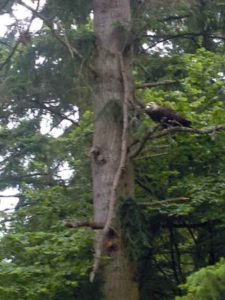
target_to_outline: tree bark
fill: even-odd
[[[129,52],[127,46],[131,21],[130,0],[94,0],[94,27],[96,39],[97,54],[95,60],[95,67],[98,75],[96,85],[95,96],[93,100],[94,110],[94,134],[92,152],[92,168],[93,188],[94,210],[94,222],[102,224],[105,224],[108,216],[108,211],[113,182],[118,169],[121,156],[121,143],[123,128],[123,113],[124,85],[120,62],[119,55],[123,55],[124,64],[129,92],[129,100],[132,101],[133,87],[131,68],[129,62]],[[116,216],[113,220],[113,224],[116,234],[110,235],[104,246],[103,253],[108,255],[110,258],[106,265],[101,269],[101,273],[103,280],[103,292],[105,299],[110,300],[116,299],[125,300],[135,300],[139,299],[137,284],[135,280],[135,271],[125,254],[122,239]],[[117,198],[121,196],[126,197],[134,195],[134,184],[133,167],[131,161],[127,161],[124,169],[120,178],[120,183],[117,189]]]

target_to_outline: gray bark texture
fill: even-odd
[[[132,101],[133,93],[133,85],[131,72],[131,68],[129,62],[129,51],[125,50],[128,39],[131,21],[130,0],[94,0],[94,28],[96,36],[96,40],[97,54],[95,60],[95,67],[97,74],[95,96],[93,100],[94,112],[94,134],[92,152],[92,168],[93,188],[94,210],[94,220],[96,223],[105,224],[107,220],[114,179],[119,167],[121,156],[121,148],[123,129],[123,118],[124,82],[119,55],[123,54],[124,67],[127,80],[126,85],[129,92],[129,101]],[[100,271],[103,278],[103,293],[106,300],[139,300],[137,284],[135,280],[135,271],[132,265],[127,258],[124,249],[117,218],[114,216],[112,225],[116,230],[116,234],[109,236],[104,245],[103,254],[109,256],[108,262]],[[118,186],[116,190],[117,194],[117,198],[121,196],[126,197],[134,195],[134,179],[132,162],[126,160],[126,166],[122,170]],[[96,239],[96,248],[98,243],[100,232]]]

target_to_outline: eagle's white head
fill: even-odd
[[[154,111],[158,109],[159,107],[156,103],[152,102],[149,102],[146,106],[146,111]]]

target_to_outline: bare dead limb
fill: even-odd
[[[225,125],[220,125],[216,126],[207,128],[199,129],[184,127],[173,127],[165,129],[158,131],[156,129],[160,128],[157,126],[153,128],[150,128],[146,134],[141,138],[143,139],[136,140],[131,144],[130,148],[137,147],[132,151],[130,151],[129,157],[132,158],[136,157],[143,149],[146,143],[149,139],[154,140],[152,139],[157,139],[171,134],[180,133],[191,133],[201,135],[207,135],[216,133],[225,130]]]
[[[170,85],[180,82],[176,80],[166,80],[164,81],[153,82],[147,83],[139,84],[135,86],[136,89],[140,89],[151,88],[159,86],[163,86]]]
[[[111,193],[109,201],[109,205],[107,218],[100,238],[97,245],[96,244],[95,256],[94,260],[93,269],[90,275],[90,281],[93,282],[99,267],[102,254],[103,247],[105,239],[110,230],[112,226],[112,221],[114,217],[116,200],[117,198],[117,191],[120,179],[123,172],[125,168],[127,157],[127,152],[128,142],[127,138],[128,128],[128,108],[129,98],[130,94],[128,81],[122,53],[118,53],[118,60],[119,60],[124,89],[123,108],[123,127],[121,143],[121,152],[119,165],[114,177]]]
[[[17,0],[17,3],[26,8],[30,11],[37,17],[41,19],[44,23],[51,31],[54,37],[67,49],[73,59],[74,55],[75,56],[81,60],[84,60],[84,58],[82,54],[73,46],[69,43],[68,38],[59,34],[54,28],[54,24],[52,23],[44,16],[39,12],[28,5],[22,1],[21,0]],[[91,70],[94,75],[97,75],[97,73],[93,65],[89,64],[86,64],[89,70]]]
[[[103,224],[87,221],[82,221],[78,222],[73,220],[66,219],[65,221],[64,219],[64,224],[66,227],[73,228],[88,227],[95,230],[103,229],[104,225]]]

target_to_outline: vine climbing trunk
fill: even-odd
[[[95,261],[92,274],[92,279],[100,272],[103,284],[102,288],[105,299],[110,300],[116,299],[125,300],[135,300],[139,299],[137,284],[135,280],[135,270],[125,254],[118,220],[115,209],[118,198],[133,196],[134,192],[134,179],[132,162],[127,159],[127,144],[129,139],[128,120],[128,104],[132,101],[133,93],[133,85],[130,62],[129,36],[131,21],[130,0],[94,0],[94,27],[96,39],[97,54],[95,58],[95,67],[97,74],[95,95],[93,100],[94,114],[94,134],[92,152],[92,170],[93,184],[94,216],[95,222],[103,224],[104,229],[97,234],[95,250]],[[104,268],[100,264],[100,260],[102,255],[106,255],[110,258]]]

